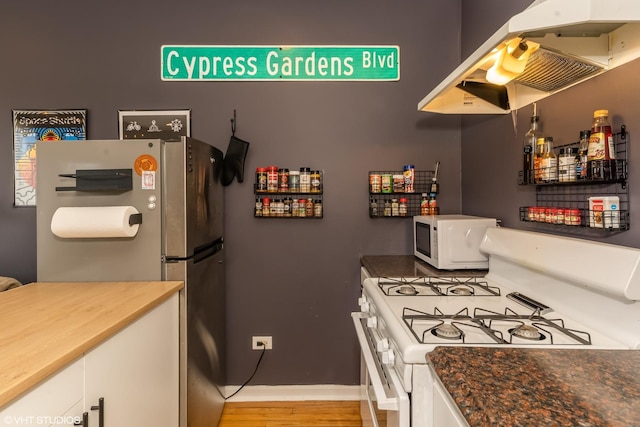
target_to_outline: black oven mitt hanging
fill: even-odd
[[[235,121],[236,113],[234,109],[234,117],[231,121],[232,125],[232,135],[223,161],[222,178],[221,182],[224,187],[230,185],[236,176],[239,183],[243,182],[244,176],[244,166],[247,153],[250,143],[235,136],[236,125]]]

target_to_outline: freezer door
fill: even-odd
[[[221,245],[215,247],[218,251],[205,258],[198,257],[185,261],[167,262],[165,265],[167,280],[181,280],[186,283],[181,295],[180,316],[180,426],[216,427],[221,415],[224,403],[222,395],[223,388],[226,383],[225,378],[226,357],[225,286],[224,251]]]
[[[187,258],[193,255],[195,250],[221,238],[223,234],[224,202],[224,192],[220,181],[223,153],[214,147],[196,139],[183,137],[180,141],[163,143],[164,189],[164,255],[176,258]]]
[[[143,182],[141,164],[145,168],[154,169],[154,165],[159,165],[161,153],[161,140],[89,140],[76,142],[64,141],[37,142],[38,159],[37,198],[37,281],[121,281],[160,280],[162,275],[161,232],[162,221],[160,208],[162,170],[158,168]],[[130,238],[59,238],[51,230],[52,217],[59,207],[106,207],[110,206],[133,206],[141,215],[142,221],[135,236]],[[126,170],[131,176],[131,189],[103,182],[104,170]]]

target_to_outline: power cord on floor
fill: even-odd
[[[229,396],[225,397],[223,396],[226,401],[235,395],[245,387],[252,379],[255,375],[260,365],[262,359],[265,353],[266,349],[267,348],[266,343],[260,341],[256,344],[262,347],[262,351],[254,370],[250,377],[233,393]]]

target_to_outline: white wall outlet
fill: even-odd
[[[258,343],[263,343],[266,348],[266,350],[268,350],[272,349],[272,336],[253,336],[252,339],[252,349],[255,350],[262,350],[263,346]]]

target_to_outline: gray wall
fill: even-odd
[[[360,255],[410,253],[410,223],[407,219],[373,220],[367,217],[367,171],[394,170],[411,161],[419,169],[432,169],[436,160],[442,162],[440,206],[444,214],[461,211],[460,117],[429,115],[415,111],[417,103],[459,61],[461,0],[348,1],[302,2],[292,0],[219,2],[115,0],[104,2],[26,0],[19,2],[3,2],[0,8],[0,55],[3,59],[0,86],[0,184],[0,274],[27,282],[36,280],[35,208],[13,208],[13,177],[11,109],[88,108],[88,138],[97,139],[117,138],[117,109],[192,109],[192,135],[225,150],[230,136],[230,118],[237,109],[237,136],[251,142],[246,167],[246,181],[227,188],[226,235],[228,262],[228,383],[239,384],[251,374],[259,353],[250,349],[252,335],[273,335],[274,348],[266,356],[253,384],[357,384],[359,357],[349,313],[355,309],[359,290],[359,259]],[[401,46],[401,81],[384,83],[220,82],[160,82],[160,46],[164,44],[394,44]],[[315,221],[253,219],[253,173],[256,167],[272,164],[291,167],[308,166],[325,170],[324,219]]]

